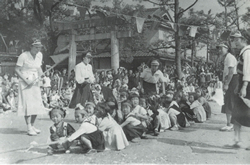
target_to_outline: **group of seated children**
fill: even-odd
[[[83,149],[83,153],[89,153],[106,150],[121,150],[125,148],[129,145],[128,141],[136,142],[139,139],[147,139],[146,134],[152,133],[153,136],[158,136],[160,132],[169,129],[173,131],[179,130],[180,127],[186,127],[190,126],[190,120],[200,124],[208,119],[211,115],[211,108],[202,94],[201,89],[196,89],[196,92],[190,93],[186,95],[181,92],[168,91],[162,96],[155,95],[148,98],[140,97],[139,92],[133,89],[132,92],[121,93],[121,101],[119,106],[115,106],[115,100],[109,99],[104,102],[100,102],[96,104],[93,102],[88,102],[83,106],[79,103],[75,109],[75,121],[80,124],[80,127],[76,130],[69,124],[63,121],[66,115],[64,110],[59,108],[55,107],[49,112],[50,117],[54,124],[50,129],[51,134],[50,139],[53,142],[57,141],[57,144],[53,143],[50,147],[48,153],[52,154],[53,151],[61,147],[65,149],[68,154],[70,151],[70,147],[75,140]]]

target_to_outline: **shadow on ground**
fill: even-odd
[[[0,128],[0,134],[20,134],[18,135],[23,134],[25,134],[26,136],[27,132],[25,131],[21,131],[16,128]]]
[[[191,142],[177,139],[165,138],[158,138],[157,141],[173,145],[186,146],[187,146],[191,147],[192,151],[192,152],[197,153],[214,153],[231,154],[235,154],[235,152],[231,151],[225,150],[225,147],[213,145],[208,144],[204,143],[196,142]]]

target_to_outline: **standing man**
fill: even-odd
[[[250,79],[250,45],[247,44],[247,40],[242,35],[239,31],[236,32],[231,34],[230,36],[232,40],[230,41],[235,44],[236,48],[241,49],[240,53],[238,57],[238,61],[237,72],[239,77],[238,80],[238,88],[235,101],[235,105],[232,112],[232,121],[234,125],[234,131],[235,141],[234,145],[231,146],[234,148],[238,148],[242,147],[241,142],[240,134],[241,130],[241,126],[243,126],[250,127],[250,108],[244,103],[243,99],[250,99],[250,83],[249,85]],[[247,150],[250,150],[250,147],[248,147]]]
[[[225,94],[224,99],[224,104],[222,107],[222,113],[226,113],[227,125],[221,128],[220,131],[232,131],[233,129],[233,124],[231,124],[231,117],[232,109],[234,108],[235,100],[235,96],[234,92],[235,88],[237,85],[238,78],[237,73],[237,61],[235,57],[235,56],[232,55],[229,50],[229,46],[226,44],[223,43],[217,46],[218,51],[219,49],[219,53],[222,57],[223,56],[224,61],[223,78],[223,90]]]
[[[93,96],[90,88],[90,84],[95,82],[94,74],[93,73],[92,66],[89,64],[92,58],[92,56],[90,52],[86,52],[88,53],[83,53],[82,58],[83,56],[83,61],[76,65],[75,69],[75,73],[76,87],[75,91],[69,105],[69,108],[75,108],[78,103],[80,103],[84,106],[87,100],[88,101],[93,101]]]
[[[150,62],[151,66],[152,67],[144,69],[140,76],[140,78],[141,90],[142,94],[148,95],[152,95],[157,94],[157,89],[156,84],[157,86],[158,81],[160,81],[162,88],[163,93],[165,94],[165,89],[164,78],[163,73],[159,70],[159,66],[160,64],[158,60],[154,59]]]

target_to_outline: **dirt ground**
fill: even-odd
[[[23,116],[19,117],[14,113],[9,113],[0,115],[0,164],[137,164],[141,163],[146,164],[250,164],[250,151],[246,151],[245,148],[235,149],[228,149],[224,146],[228,144],[233,144],[233,132],[222,132],[218,130],[225,125],[226,119],[225,115],[220,113],[221,108],[215,103],[211,102],[212,110],[212,118],[204,123],[193,123],[190,127],[182,129],[178,131],[169,131],[163,132],[157,137],[148,135],[149,139],[141,140],[135,143],[131,143],[127,148],[121,151],[107,151],[86,155],[82,154],[79,147],[73,147],[71,154],[65,154],[62,152],[55,153],[54,155],[47,155],[47,151],[46,146],[31,149],[26,152],[25,150],[29,147],[31,142],[37,142],[38,144],[42,144],[46,143],[49,136],[49,127],[53,124],[47,115],[39,116],[36,122],[36,127],[41,129],[42,133],[37,136],[28,136],[26,133],[26,128]],[[250,128],[243,127],[242,132],[242,139],[244,147],[250,146]],[[78,127],[74,120],[74,113],[70,112],[64,121],[70,122],[76,129]]]

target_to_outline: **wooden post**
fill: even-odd
[[[72,28],[72,36],[70,46],[69,54],[68,67],[68,77],[70,76],[71,72],[71,70],[75,68],[76,62],[76,54],[77,56],[76,49],[75,34],[75,32]]]
[[[117,70],[119,67],[119,43],[117,37],[116,32],[117,31],[113,30],[111,32],[111,68]]]

